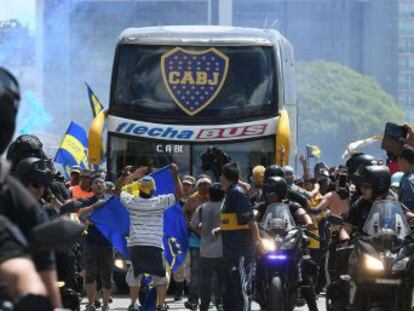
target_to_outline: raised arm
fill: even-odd
[[[304,180],[309,180],[310,176],[310,174],[308,164],[306,159],[304,155],[301,155],[299,159],[300,159],[301,164],[303,168],[303,172]]]
[[[182,189],[182,184],[179,175],[179,169],[177,165],[173,163],[171,167],[173,177],[175,185],[176,190],[176,194],[177,200],[180,200],[182,197],[183,190]]]
[[[120,178],[117,181],[115,187],[114,193],[119,196],[122,191],[122,187],[131,183],[135,180],[144,176],[148,171],[148,167],[144,166],[140,166],[132,173],[127,169],[128,167],[124,169],[122,174]]]

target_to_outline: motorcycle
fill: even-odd
[[[259,225],[260,230],[262,237],[262,245],[266,252],[257,258],[257,264],[255,284],[255,299],[260,305],[262,310],[269,310],[292,311],[299,300],[302,283],[302,276],[316,274],[317,267],[313,263],[309,255],[304,252],[306,248],[306,242],[309,236],[317,239],[318,237],[312,234],[308,229],[299,227],[295,223],[294,219],[288,207],[285,203],[275,203],[268,206]]]
[[[413,281],[414,241],[411,230],[401,206],[398,202],[390,201],[377,201],[373,205],[363,228],[363,235],[356,236],[353,246],[353,250],[349,257],[348,273],[340,276],[341,280],[347,283],[349,302],[347,310],[360,311],[383,311],[414,310],[414,287]],[[341,223],[341,220],[335,222]]]

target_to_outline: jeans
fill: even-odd
[[[228,258],[224,258],[225,268],[225,281],[224,302],[223,306],[225,311],[251,311],[252,291],[252,282],[255,269],[255,259],[251,256],[240,256],[242,257]]]
[[[207,311],[209,307],[210,303],[211,295],[213,284],[213,280],[214,274],[216,277],[216,282],[214,282],[214,291],[215,303],[217,307],[223,305],[223,301],[224,285],[223,279],[225,271],[224,262],[222,258],[205,258],[201,257],[200,260],[201,267],[200,276],[201,280],[200,287],[200,311]]]
[[[190,283],[189,288],[188,299],[191,303],[198,304],[199,297],[200,283],[200,249],[198,248],[190,248]]]

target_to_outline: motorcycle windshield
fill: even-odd
[[[260,223],[261,228],[266,231],[271,231],[277,228],[282,230],[288,231],[296,227],[294,219],[291,213],[288,205],[284,203],[276,203],[268,205],[268,206]]]
[[[394,233],[398,238],[403,239],[410,234],[411,230],[406,219],[405,215],[401,206],[398,202],[390,201],[376,201],[373,205],[364,226],[363,231],[371,236],[375,236],[384,233]]]

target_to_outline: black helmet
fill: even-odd
[[[264,192],[267,197],[269,197],[277,195],[280,200],[282,200],[286,198],[287,194],[288,185],[286,180],[284,178],[277,176],[273,176],[275,177],[270,177],[264,187]]]
[[[39,138],[33,135],[27,134],[23,134],[15,139],[10,145],[7,151],[6,158],[13,164],[12,171],[15,169],[17,164],[22,160],[29,157],[33,157],[43,159],[48,159],[47,155],[43,150],[43,145]]]
[[[16,178],[26,185],[30,183],[34,183],[44,185],[48,185],[52,182],[53,178],[53,174],[54,169],[52,164],[50,161],[38,158],[33,157],[29,157],[20,161],[16,167],[14,174]]]
[[[282,167],[281,167],[277,165],[271,165],[267,167],[266,166],[264,173],[264,185],[269,179],[270,178],[276,176],[284,178],[285,177],[285,173]]]
[[[370,165],[372,166],[360,166],[353,176],[354,181],[356,186],[361,186],[365,184],[370,185],[373,191],[373,196],[375,197],[382,194],[387,194],[391,184],[391,174],[389,168],[385,166]]]
[[[3,68],[0,67],[0,154],[3,154],[10,142],[13,136],[15,130],[16,122],[16,117],[19,104],[20,100],[20,95],[19,86],[17,81],[15,77],[9,72]]]
[[[346,166],[348,169],[349,176],[351,176],[357,171],[360,166],[367,166],[378,165],[378,161],[372,156],[367,154],[361,153],[356,153],[346,162]]]

